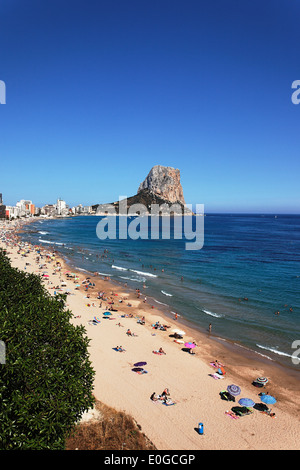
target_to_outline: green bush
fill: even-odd
[[[25,273],[11,266],[5,252],[0,249],[0,339],[5,345],[5,363],[0,365],[0,450],[20,449],[53,450],[64,449],[66,439],[84,412],[94,405],[93,391],[94,372],[89,359],[88,348],[89,343],[84,327],[71,325],[72,312],[65,309],[66,297],[62,295],[53,297],[48,293],[37,275]]]

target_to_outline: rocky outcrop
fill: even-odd
[[[185,203],[182,186],[180,180],[180,173],[179,169],[175,169],[171,167],[167,167],[159,165],[155,165],[150,171],[145,179],[140,185],[138,189],[138,194],[142,191],[146,189],[151,193],[155,194],[160,198],[167,202],[174,203],[178,203],[184,205]]]
[[[185,207],[185,203],[182,186],[180,180],[180,170],[169,167],[158,165],[152,168],[143,182],[139,186],[137,194],[127,198],[127,210],[137,204],[144,206],[147,211],[151,213],[151,205],[159,205],[160,209],[159,214],[192,214],[192,212]],[[95,212],[100,215],[111,211],[112,207],[115,213],[119,214],[119,201],[108,204],[94,205],[92,207]],[[123,206],[121,213],[124,209]]]

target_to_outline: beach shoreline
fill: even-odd
[[[158,306],[152,306],[147,298],[146,304],[129,287],[94,275],[90,276],[95,286],[88,290],[91,299],[85,299],[82,282],[88,275],[69,265],[55,246],[55,251],[40,246],[41,253],[55,253],[55,261],[61,264],[60,278],[64,280],[71,293],[67,298],[67,306],[73,313],[73,324],[83,324],[91,341],[90,352],[93,365],[96,371],[95,397],[104,403],[131,414],[142,427],[143,431],[158,449],[182,450],[205,449],[297,449],[300,436],[297,395],[299,388],[299,378],[296,371],[287,371],[279,365],[218,337],[198,330],[184,318],[171,318]],[[271,378],[264,390],[276,396],[277,402],[274,408],[276,420],[257,411],[238,420],[231,420],[224,412],[233,405],[222,401],[218,395],[228,383],[237,383],[249,396],[258,398],[259,389],[252,386],[252,381],[260,375]],[[16,224],[10,228],[11,236],[0,242],[0,247],[8,250],[12,265],[20,269],[39,274],[36,262],[36,248],[26,244],[29,251],[25,259],[18,253],[20,240],[16,232],[22,228],[22,224]],[[100,308],[96,293],[106,291],[106,295],[116,300],[117,312],[112,312],[115,320],[101,318],[101,323],[92,325],[90,316],[102,316],[109,303]],[[177,406],[166,407],[150,401],[151,392],[161,392],[167,385]],[[193,341],[197,344],[195,356],[183,350],[183,344],[175,343],[171,333],[174,328],[185,329],[184,341]],[[227,367],[224,379],[215,379],[211,376],[215,372],[209,363],[217,359]],[[145,360],[149,369],[144,377],[131,371],[134,360],[138,361]],[[195,431],[198,421],[204,420],[209,429],[203,441]],[[53,274],[53,265],[46,286],[53,295],[53,285],[58,279],[57,272]],[[74,281],[64,275],[68,270],[75,274],[81,287],[74,291]],[[126,326],[138,334],[136,338],[125,337]],[[161,357],[151,352],[160,346],[168,353]],[[154,330],[153,325],[157,322],[168,327],[165,331]],[[126,349],[126,353],[118,353],[112,349],[121,343]],[[145,316],[145,325],[136,322]],[[254,430],[246,429],[248,420]],[[227,434],[233,431],[234,441]],[[264,446],[259,436],[260,432],[264,439]],[[118,328],[117,320],[124,326]],[[269,437],[269,441],[265,440],[265,432]],[[154,415],[158,423],[153,423]],[[48,259],[49,266],[54,262]],[[87,306],[93,303],[97,306]]]

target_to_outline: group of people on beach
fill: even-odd
[[[171,399],[169,389],[167,388],[166,387],[160,395],[158,395],[154,392],[151,394],[150,399],[151,400],[154,402],[159,402],[163,403],[167,405],[175,404],[175,402]]]

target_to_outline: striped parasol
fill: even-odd
[[[241,392],[241,390],[239,386],[232,384],[227,387],[227,391],[233,396],[238,396]]]
[[[256,382],[264,385],[268,383],[268,379],[265,377],[258,377],[256,380]]]

